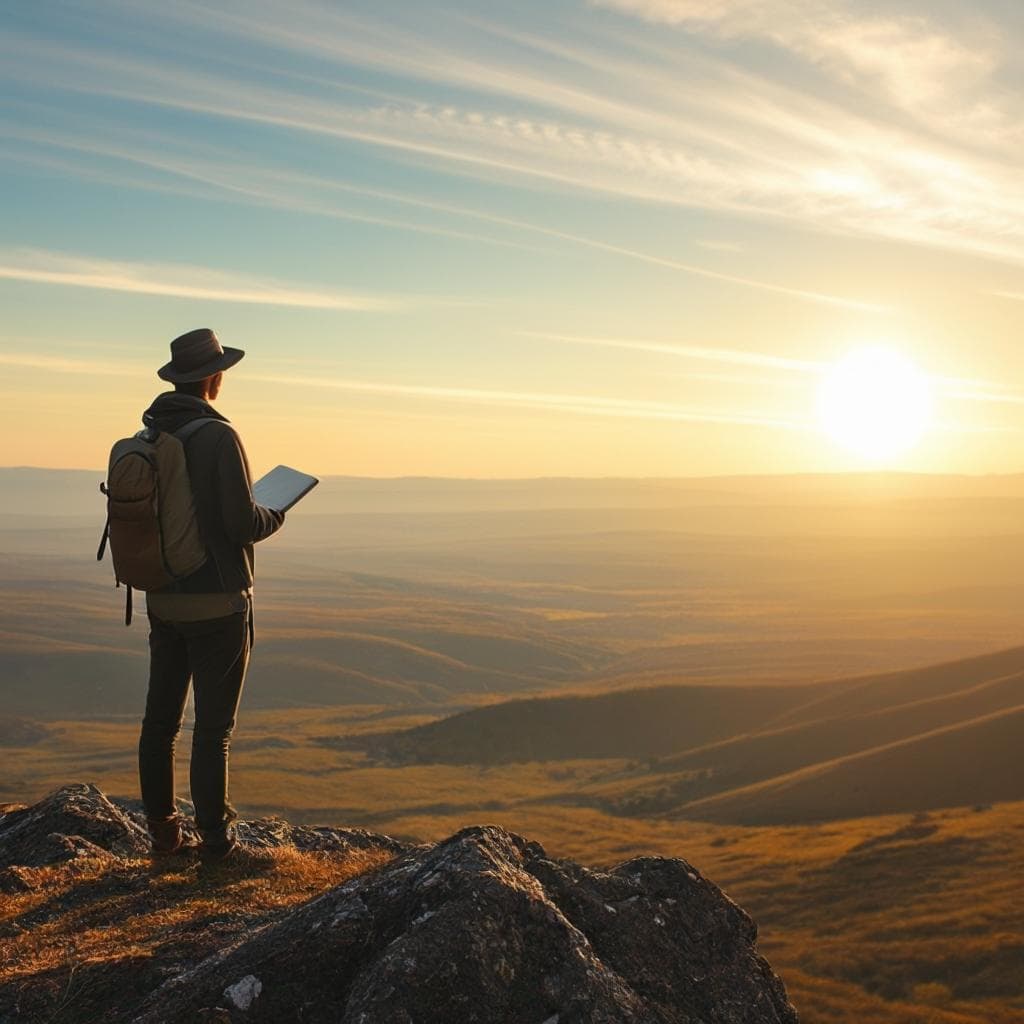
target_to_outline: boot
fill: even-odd
[[[190,841],[183,835],[181,827],[182,823],[179,815],[175,814],[167,818],[157,819],[147,817],[147,824],[152,842],[152,852],[154,856],[160,857],[184,853],[195,848],[195,844]]]
[[[201,865],[208,868],[223,867],[227,868],[252,869],[268,868],[275,862],[271,850],[242,845],[231,831],[227,833],[211,834],[203,833],[203,841],[199,849]]]

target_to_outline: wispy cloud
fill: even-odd
[[[372,381],[333,376],[328,373],[311,376],[275,373],[249,373],[246,378],[251,382],[300,388],[360,393],[372,395],[521,408],[593,416],[627,417],[639,419],[803,429],[809,426],[808,420],[754,412],[687,408],[670,403],[584,394],[513,391],[509,390],[412,384],[383,381]],[[141,372],[151,372],[151,367],[107,360],[69,358],[26,351],[0,352],[0,365],[82,376],[137,376]]]
[[[44,131],[0,122],[0,130],[9,143],[0,158],[62,171],[70,175],[128,188],[160,191],[293,211],[502,247],[530,249],[528,244],[446,226],[413,221],[339,206],[313,197],[322,192],[343,193],[417,207],[431,212],[448,212],[488,219],[485,215],[408,195],[261,165],[257,159],[240,163],[228,153],[208,146],[193,154],[194,147],[165,136],[139,137],[137,132],[129,143],[109,143],[93,134],[88,138],[68,132]],[[102,158],[126,165],[121,173],[89,165],[88,158]],[[60,159],[45,151],[51,148],[77,155],[85,159]],[[139,176],[139,168],[156,172],[160,178]],[[19,151],[13,147],[16,142],[28,142],[31,147]]]
[[[107,377],[114,376],[136,377],[142,368],[136,369],[123,362],[104,361],[93,359],[74,359],[58,356],[51,356],[30,352],[0,352],[0,365],[10,367],[39,370],[48,372],[63,373],[79,376],[86,375]]]
[[[325,372],[315,377],[276,373],[247,375],[247,379],[257,383],[461,403],[492,405],[591,416],[622,417],[636,419],[769,427],[791,430],[812,430],[817,428],[809,416],[781,416],[753,411],[696,409],[669,403],[603,396],[422,385],[343,378]],[[598,339],[518,331],[523,336],[571,343],[641,350],[727,364],[803,372],[819,372],[826,364],[780,358],[765,354],[733,350],[664,345],[616,339]],[[149,363],[91,358],[75,358],[9,349],[0,353],[0,366],[80,376],[111,377],[136,377],[153,372]],[[996,384],[937,377],[932,380],[944,398],[981,403],[1024,405],[1024,394],[999,390]],[[726,374],[696,373],[683,376],[715,382],[764,385],[768,382]],[[1001,432],[1009,428],[939,424],[936,429],[980,433]],[[395,416],[419,415],[404,409]]]
[[[1024,141],[1021,96],[1001,86],[996,76],[1001,56],[996,26],[965,17],[950,26],[920,12],[871,17],[847,0],[723,0],[653,0],[652,8],[684,10],[698,26],[731,35],[768,35],[840,82],[877,97],[872,105],[835,90],[828,94],[741,68],[725,54],[715,58],[675,47],[645,48],[642,58],[629,57],[629,38],[616,48],[584,44],[585,31],[572,46],[502,27],[480,26],[484,36],[433,38],[304,2],[299,21],[264,0],[227,14],[225,27],[304,54],[383,70],[400,77],[458,87],[481,98],[474,106],[457,101],[434,105],[398,97],[358,113],[358,126],[370,141],[472,165],[478,174],[515,173],[660,202],[794,220],[834,230],[889,237],[1024,259],[1024,235],[1018,226],[1024,203],[1015,157]],[[487,33],[514,41],[515,52],[488,44]],[[316,112],[306,123],[324,121]],[[892,116],[907,111],[915,120]]]
[[[605,338],[546,332],[520,331],[521,336],[570,344],[650,352],[692,359],[744,366],[749,366],[807,373],[819,372],[827,365],[821,362],[787,358],[770,354],[706,346],[677,345],[637,339]]]
[[[692,409],[668,403],[592,395],[517,391],[367,381],[345,378],[274,375],[250,375],[248,379],[269,384],[303,388],[313,388],[480,404],[491,406],[498,405],[583,415],[768,427],[799,430],[808,429],[811,425],[807,419],[741,411]]]
[[[944,392],[944,397],[973,402],[1016,405],[1024,405],[1024,395],[1010,391],[999,391],[993,384],[988,387],[980,388],[965,388],[949,387]]]
[[[0,279],[189,299],[355,312],[367,312],[393,309],[400,304],[397,300],[305,289],[279,282],[192,265],[120,262],[39,250],[14,249],[0,252]]]
[[[592,0],[594,6],[609,8],[656,22],[683,26],[694,31],[708,31],[727,38],[758,37],[768,39],[837,75],[868,89],[879,89],[893,104],[920,111],[953,98],[958,112],[971,98],[969,90],[980,82],[988,83],[1000,60],[998,33],[981,28],[978,19],[960,20],[956,32],[941,23],[926,7],[903,3],[872,11],[850,0]]]
[[[60,148],[118,159],[221,190],[227,198],[244,202],[478,242],[516,248],[535,248],[520,241],[373,214],[358,212],[337,206],[331,197],[339,193],[415,208],[434,214],[465,219],[602,252],[686,274],[795,298],[804,301],[871,313],[885,312],[884,305],[726,272],[518,218],[512,218],[458,204],[291,171],[261,167],[250,163],[242,168],[223,157],[158,155],[139,150],[132,152],[94,140],[87,141],[15,130],[12,134]],[[123,175],[117,183],[131,187],[146,187],[146,182]],[[738,245],[697,242],[701,245],[740,252]]]
[[[820,375],[828,371],[832,364],[826,361],[791,358],[765,353],[714,346],[679,345],[643,339],[588,336],[554,332],[516,331],[518,336],[566,344],[646,352],[688,360],[760,368],[802,375]],[[969,401],[1014,404],[1024,403],[1024,397],[1002,389],[994,382],[956,377],[926,374],[929,385],[940,397]],[[708,379],[732,379],[722,375],[707,374]]]
[[[215,49],[230,41],[261,45],[261,74],[238,63],[198,62],[186,72],[175,62],[70,47],[11,32],[2,52],[5,74],[54,87],[223,118],[360,145],[459,176],[594,192],[632,200],[789,221],[818,229],[897,239],[1024,262],[1024,191],[1018,169],[1021,97],[997,85],[1001,50],[979,19],[961,40],[951,26],[920,13],[867,16],[846,0],[595,0],[595,5],[724,39],[763,38],[805,58],[807,73],[824,73],[836,88],[822,90],[742,65],[727,48],[685,48],[687,32],[657,43],[638,29],[620,33],[617,47],[583,23],[569,43],[464,18],[410,16],[408,28],[315,2],[283,6],[272,2],[161,5],[141,0],[123,10],[177,25]],[[731,273],[614,238],[433,203],[439,223],[423,224],[305,196],[297,178],[226,180],[220,168],[193,166],[172,171],[253,202],[507,245],[523,241],[473,233],[450,218],[468,218],[731,284],[854,309],[878,310],[869,297],[837,295],[756,271]],[[348,79],[353,68],[370,69],[396,82],[388,89],[357,89]],[[291,73],[296,57],[325,70],[318,76]],[[371,191],[348,182],[336,182],[352,196]],[[427,201],[391,196],[390,201],[428,208]],[[431,101],[425,83],[445,90]]]
[[[647,61],[579,43],[572,51],[573,61],[545,59],[545,42],[521,35],[517,57],[491,46],[485,56],[473,52],[481,37],[446,40],[435,25],[433,40],[317,4],[302,4],[301,14],[258,0],[213,12],[195,5],[140,6],[193,25],[265,44],[270,71],[289,53],[346,66],[371,67],[414,83],[404,98],[399,87],[387,101],[357,103],[352,92],[330,96],[300,89],[298,81],[270,73],[251,81],[204,67],[183,75],[179,67],[11,36],[5,61],[19,77],[78,90],[365,144],[496,182],[515,177],[679,206],[708,208],[764,218],[785,218],[817,228],[900,239],[1024,260],[1024,192],[1010,148],[982,153],[963,147],[961,137],[942,137],[942,125],[908,123],[875,111],[741,69],[723,56],[680,60],[679,50],[653,48]],[[715,31],[738,31],[745,11],[757,4],[683,4],[689,23]],[[425,81],[455,87],[464,94],[448,103],[427,103],[417,86]],[[650,16],[677,8],[671,3],[646,5],[638,2],[625,7]],[[784,24],[801,24],[800,4],[768,4],[791,12]],[[836,19],[856,35],[858,23],[835,3]],[[950,67],[941,45],[925,46],[940,68]],[[767,20],[757,16],[745,32],[767,31]],[[862,39],[858,67],[871,64]],[[538,59],[523,61],[523,46],[532,46]],[[978,110],[970,122],[979,127],[987,115]],[[736,273],[736,283],[760,278]],[[880,54],[890,50],[884,39],[875,47]],[[990,110],[992,124],[1008,119]],[[711,16],[719,5],[729,16]]]

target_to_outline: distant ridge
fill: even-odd
[[[1018,707],[890,743],[747,787],[683,805],[674,812],[682,817],[747,825],[788,824],[977,805],[981,806],[1024,799],[1024,703]]]
[[[730,505],[852,501],[856,503],[949,499],[1024,499],[1024,474],[957,475],[896,472],[853,472],[731,475],[683,477],[373,477],[323,474],[316,500],[305,514],[356,512],[390,506],[403,496],[415,497],[415,508],[424,511],[567,508],[685,508],[722,502]],[[106,469],[66,469],[20,466],[0,468],[0,488],[7,502],[3,514],[92,514],[99,504],[98,486]]]
[[[658,814],[662,813],[687,814],[689,809],[705,806],[703,799],[778,778],[787,778],[805,768],[832,763],[840,758],[968,722],[1024,703],[1024,671],[985,681],[956,692],[845,716],[818,718],[793,724],[767,723],[761,730],[697,748],[660,760],[657,774],[639,782],[630,780],[590,790],[620,813]]]
[[[1024,646],[1016,646],[987,654],[971,656],[910,669],[860,675],[831,682],[823,687],[820,697],[780,717],[779,724],[870,711],[918,700],[949,694],[1024,672]]]
[[[645,759],[610,781],[596,781],[565,791],[563,802],[590,804],[619,814],[694,818],[741,824],[784,824],[1024,799],[1024,648],[1017,647],[987,655],[910,670],[790,687],[725,688],[684,686],[614,691],[606,694],[511,701],[471,710],[416,728],[369,738],[371,749],[379,756],[405,762],[494,763],[503,761],[611,757]]]
[[[774,718],[805,699],[802,687],[762,687],[660,686],[584,696],[563,696],[513,700],[467,711],[410,730],[373,737],[366,741],[378,756],[404,761],[466,764],[577,758],[654,757],[750,729],[767,718]]]

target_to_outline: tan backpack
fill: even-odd
[[[109,539],[117,586],[127,585],[125,625],[132,620],[132,588],[147,591],[158,590],[200,568],[208,557],[198,526],[185,456],[185,443],[205,425],[217,421],[211,417],[199,417],[173,433],[149,427],[115,443],[110,454],[107,479],[99,488],[107,497],[107,517],[96,558],[101,561]]]

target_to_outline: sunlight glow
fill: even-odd
[[[930,425],[932,412],[931,388],[926,377],[908,358],[893,350],[879,346],[858,348],[846,355],[824,373],[818,393],[818,417],[823,430],[842,447],[870,461],[887,461],[904,454],[916,446]]]

